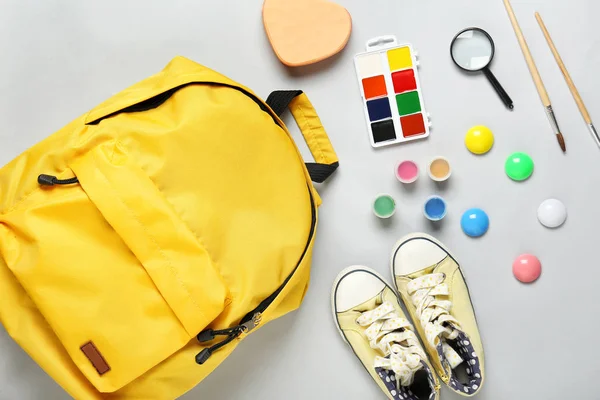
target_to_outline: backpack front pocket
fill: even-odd
[[[228,291],[210,256],[197,237],[186,225],[145,172],[131,159],[121,147],[113,142],[100,146],[77,158],[70,166],[80,182],[76,184],[46,189],[43,202],[24,211],[14,210],[0,216],[0,252],[8,265],[46,319],[79,369],[100,392],[115,392],[183,347],[222,312],[228,299]]]

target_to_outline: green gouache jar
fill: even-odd
[[[386,219],[391,217],[395,214],[396,206],[395,201],[391,195],[385,194],[379,194],[376,198],[373,204],[373,211],[376,216],[382,219]]]

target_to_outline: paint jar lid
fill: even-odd
[[[523,254],[516,258],[513,264],[513,273],[516,279],[524,283],[531,283],[535,281],[540,277],[542,268],[541,263],[539,259],[533,255],[529,254]]]
[[[564,224],[567,218],[567,210],[565,205],[560,200],[554,199],[547,199],[539,206],[537,215],[540,223],[546,227],[551,228],[557,228]]]
[[[394,215],[396,208],[396,204],[394,199],[391,195],[387,194],[379,194],[375,199],[373,203],[373,211],[376,216],[382,219],[386,219],[391,217]]]
[[[428,166],[428,173],[431,179],[437,182],[443,182],[449,179],[452,173],[450,162],[444,157],[438,156],[431,161]]]
[[[534,163],[532,159],[528,154],[521,152],[515,152],[508,157],[505,164],[505,171],[508,176],[513,180],[518,181],[523,181],[529,178],[533,174],[534,168]]]
[[[419,169],[417,165],[414,161],[410,160],[406,160],[399,162],[396,166],[395,171],[395,175],[398,180],[402,183],[407,184],[414,183],[418,179],[419,175]]]
[[[446,216],[447,212],[447,205],[445,201],[442,197],[434,195],[426,199],[423,210],[425,217],[431,221],[436,222],[442,220]]]
[[[494,143],[494,136],[491,130],[488,127],[481,125],[470,128],[465,137],[465,144],[467,148],[471,153],[479,155],[484,154],[490,151]]]
[[[463,215],[461,219],[461,228],[465,234],[471,237],[478,237],[482,236],[486,233],[489,228],[489,218],[487,214],[482,210],[478,208],[473,208],[466,211]]]

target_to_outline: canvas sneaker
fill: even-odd
[[[334,321],[343,339],[352,349],[363,365],[388,398],[394,400],[438,400],[440,386],[423,348],[416,335],[413,327],[406,317],[400,306],[398,297],[392,288],[372,269],[360,266],[353,266],[342,271],[334,282],[331,298]]]
[[[442,380],[452,390],[464,396],[473,396],[481,389],[484,379],[484,357],[483,348],[469,291],[459,264],[443,244],[429,235],[419,233],[410,235],[400,240],[396,245],[391,257],[391,267],[395,285],[416,327],[435,370]]]

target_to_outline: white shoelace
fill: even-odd
[[[461,329],[458,322],[450,313],[452,306],[452,302],[448,300],[437,300],[436,296],[440,295],[447,296],[450,292],[447,284],[443,283],[446,277],[444,273],[434,273],[419,277],[413,280],[407,285],[407,289],[413,304],[416,308],[416,313],[424,329],[428,341],[432,346],[436,347],[439,343],[438,339],[442,340],[443,350],[452,368],[455,367],[463,361],[453,349],[442,339],[453,340],[458,337],[458,333],[457,329]]]
[[[385,302],[373,310],[362,313],[356,322],[362,326],[368,326],[365,333],[370,342],[371,348],[382,350],[384,357],[376,356],[374,366],[394,371],[397,386],[411,386],[415,373],[422,368],[422,361],[426,356],[415,334],[411,329],[410,321],[399,317],[391,303]]]

